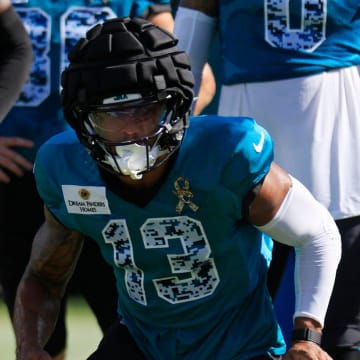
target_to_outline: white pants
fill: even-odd
[[[253,118],[270,132],[274,141],[275,162],[297,178],[307,187],[321,203],[327,207],[335,219],[340,219],[360,215],[360,79],[357,67],[350,67],[311,76],[271,82],[241,84],[222,87],[219,105],[219,114],[229,116],[248,116]]]

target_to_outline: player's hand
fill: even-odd
[[[17,352],[16,360],[52,360],[52,358],[48,353],[43,350],[39,349],[35,350],[34,348],[34,350],[30,350],[22,352]]]
[[[310,341],[297,341],[292,344],[287,353],[283,356],[283,360],[330,360],[332,359],[321,347],[314,343]]]
[[[13,151],[12,147],[21,147],[30,148],[34,146],[34,143],[30,140],[24,138],[18,137],[0,137],[0,183],[9,183],[11,179],[4,170],[10,172],[19,177],[23,176],[26,170],[32,170],[33,166],[33,163],[29,161],[14,150]]]

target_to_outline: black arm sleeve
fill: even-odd
[[[0,14],[0,123],[17,99],[21,91],[23,85],[29,76],[32,60],[32,52],[31,41],[21,20],[14,8],[11,5],[6,11]]]

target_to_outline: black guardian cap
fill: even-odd
[[[189,110],[193,99],[192,89],[194,81],[187,55],[176,47],[178,41],[174,35],[141,18],[116,18],[95,26],[88,31],[85,38],[80,39],[69,55],[70,65],[62,74],[62,102],[65,118],[77,133],[80,140],[89,150],[94,159],[102,166],[113,172],[124,174],[118,161],[116,148],[130,143],[108,143],[97,134],[88,114],[120,111],[127,108],[140,107],[159,102],[163,104],[166,112],[159,122],[159,129],[146,140],[146,165],[133,172],[139,175],[150,170],[165,161],[179,146],[188,123]],[[148,159],[155,143],[158,148],[156,159]],[[141,143],[146,139],[142,138]]]

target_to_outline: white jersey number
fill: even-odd
[[[41,9],[36,7],[23,8],[21,7],[16,7],[17,12],[22,19],[32,41],[34,59],[28,82],[25,85],[15,106],[25,106],[36,107],[46,100],[50,96],[51,90],[51,81],[55,80],[50,78],[51,70],[51,65],[49,55],[51,43],[51,28],[52,24],[51,17]],[[60,24],[60,53],[58,54],[60,63],[59,70],[59,75],[68,63],[67,55],[77,40],[84,36],[87,29],[98,22],[102,22],[109,18],[115,17],[115,13],[110,8],[104,7],[72,7],[61,17]],[[24,1],[17,0],[16,5]]]
[[[326,14],[327,4],[327,0],[301,0],[301,16],[299,28],[291,28],[289,12],[290,3],[295,0],[265,0],[264,8],[265,16],[265,39],[271,46],[291,50],[301,50],[309,52],[314,51],[325,39]]]
[[[220,280],[214,261],[210,256],[211,250],[205,233],[200,223],[194,219],[184,216],[168,218],[157,218],[149,219],[142,225],[140,230],[145,249],[150,249],[170,248],[169,241],[180,241],[183,249],[183,254],[167,254],[170,269],[172,274],[189,274],[180,280],[177,276],[171,276],[159,279],[153,279],[153,283],[159,297],[173,304],[196,300],[211,295],[215,290]],[[144,272],[135,265],[132,244],[125,220],[111,220],[106,226],[102,233],[106,243],[112,244],[114,251],[114,261],[116,265],[125,269],[125,283],[130,298],[143,305],[147,304],[144,286]]]

